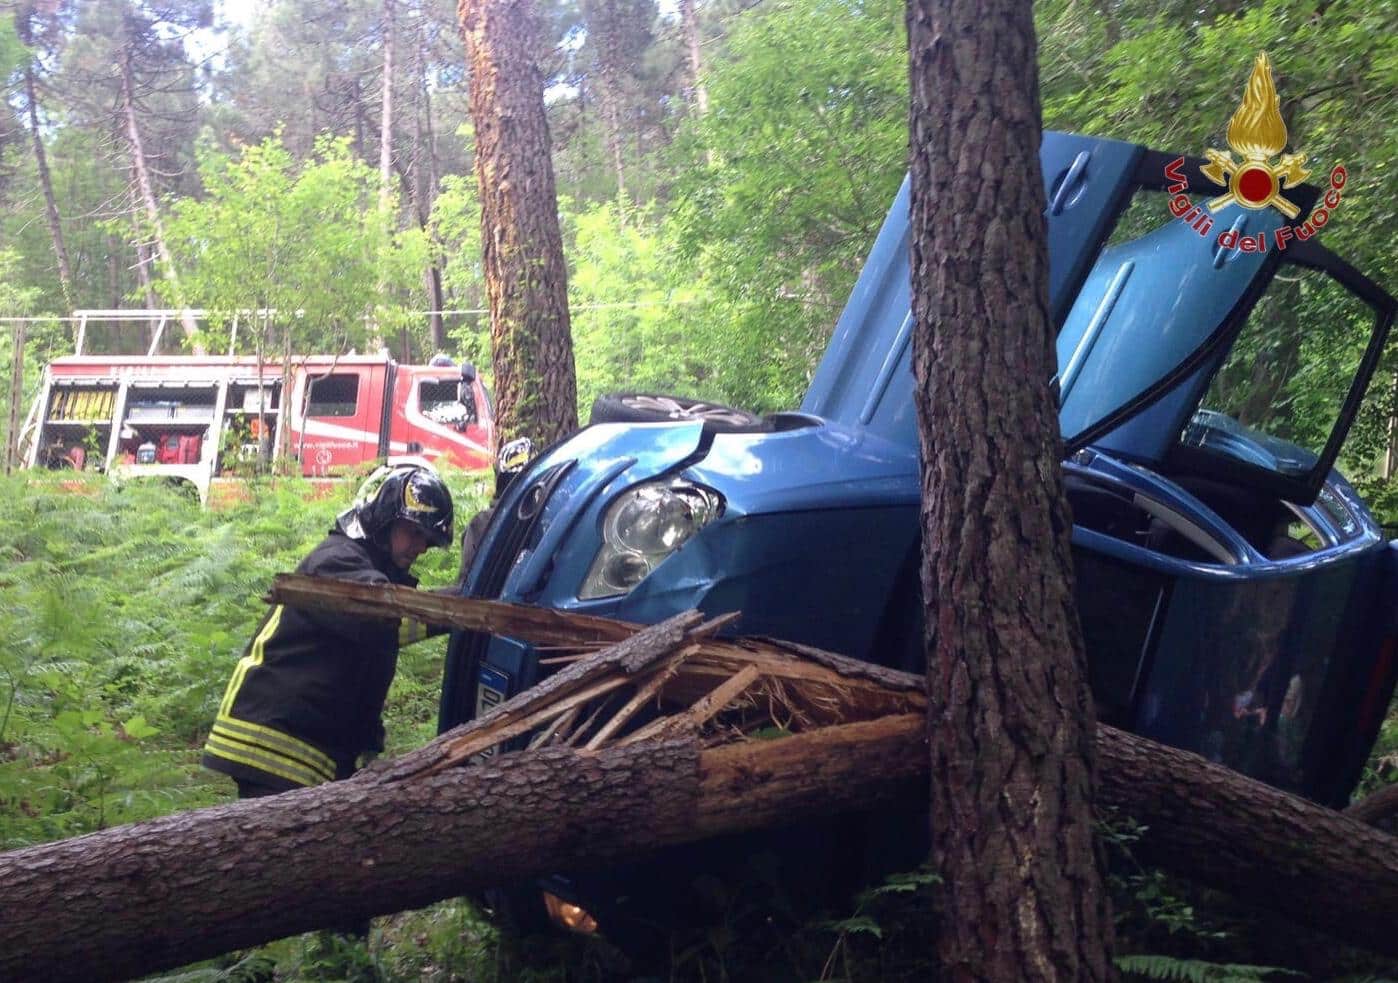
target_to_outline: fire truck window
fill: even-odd
[[[308,417],[346,417],[355,415],[357,408],[358,377],[350,373],[312,380],[310,386]]]
[[[457,388],[453,381],[423,381],[420,385],[420,403],[424,411],[430,411],[438,409],[444,405],[457,402]]]
[[[473,404],[463,404],[459,398],[460,385],[457,379],[435,381],[431,380],[422,381],[419,386],[419,402],[421,410],[428,418],[441,423],[452,425],[468,422],[474,422],[475,416]]]

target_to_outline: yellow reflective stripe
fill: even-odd
[[[325,780],[309,770],[299,766],[294,762],[242,745],[228,743],[212,733],[206,742],[204,750],[208,754],[248,766],[305,786],[317,785]]]
[[[279,730],[220,714],[214,725],[213,732],[229,739],[253,745],[300,763],[314,771],[324,773],[324,780],[333,780],[336,773],[336,765],[332,758],[313,746]]]
[[[428,637],[428,626],[421,622],[408,618],[402,618],[400,622],[398,640],[400,646],[413,644]]]
[[[261,664],[264,656],[266,642],[270,640],[278,628],[284,606],[278,605],[273,611],[265,625],[255,638],[247,654],[240,659],[231,678],[220,707],[220,717],[229,714],[246,674],[248,670]]]

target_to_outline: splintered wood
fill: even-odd
[[[511,637],[555,652],[543,661],[556,671],[534,686],[424,748],[385,766],[382,778],[396,781],[467,763],[492,749],[559,746],[591,751],[654,739],[693,736],[705,747],[812,731],[822,728],[926,711],[919,679],[829,653],[775,640],[720,637],[719,632],[738,621],[736,612],[706,621],[694,610],[649,627],[599,617],[506,603],[428,594],[403,587],[360,584],[285,574],[274,581],[269,600],[301,608],[331,610],[358,617],[412,618],[431,624]]]

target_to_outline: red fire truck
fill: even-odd
[[[268,461],[278,446],[299,463],[301,474],[322,479],[342,475],[376,459],[413,455],[467,469],[488,469],[493,435],[492,409],[488,392],[470,362],[458,365],[441,355],[428,365],[403,365],[386,354],[292,356],[287,394],[283,392],[283,365],[246,356],[138,355],[72,355],[53,360],[45,369],[42,386],[21,433],[21,458],[29,467],[104,470],[115,477],[162,476],[190,482],[205,501],[217,479],[241,474],[257,458]]]

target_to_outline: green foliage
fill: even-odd
[[[307,502],[308,488],[298,480],[251,482],[252,499],[227,511],[201,511],[197,501],[164,484],[134,482],[119,488],[96,476],[59,481],[48,475],[26,473],[0,480],[0,555],[6,559],[0,598],[8,639],[0,654],[0,849],[20,846],[207,804],[227,797],[232,786],[198,766],[198,752],[232,667],[266,608],[259,598],[275,572],[291,570],[329,527],[343,500]],[[391,746],[399,750],[420,745],[434,732],[443,638],[405,650],[387,715]],[[428,585],[446,584],[454,580],[456,556],[434,549],[420,560],[418,571]],[[449,474],[462,514],[467,517],[484,502],[475,478]]]
[[[20,315],[32,313],[38,294],[37,290],[20,282],[17,277],[17,270],[21,255],[11,249],[0,250],[0,312],[12,315]]]
[[[8,78],[22,67],[30,55],[16,33],[14,21],[8,18],[0,18],[0,78]]]
[[[443,286],[458,299],[457,307],[479,312],[485,308],[486,300],[480,241],[481,228],[480,205],[474,175],[448,175],[444,178],[441,191],[432,209],[429,232],[434,249],[443,257]],[[490,366],[490,337],[488,317],[481,312],[452,319],[449,333],[461,358],[473,362],[487,373]]]
[[[1133,850],[1148,829],[1131,818],[1113,814],[1098,825],[1097,833],[1107,852],[1109,863],[1107,885],[1112,894],[1114,913],[1119,931],[1140,942],[1158,938],[1162,933],[1168,937],[1183,937],[1202,942],[1227,940],[1228,934],[1197,914],[1195,908],[1178,894],[1168,877],[1158,869],[1145,866],[1137,860]]]
[[[808,0],[757,6],[734,20],[723,59],[712,64],[709,76],[710,113],[691,119],[679,145],[687,164],[677,183],[674,225],[678,255],[699,280],[698,296],[704,301],[687,320],[704,343],[703,359],[729,401],[756,409],[786,409],[796,405],[904,171],[906,150],[906,62],[902,4],[884,0]]]
[[[207,308],[225,319],[242,310],[275,310],[275,325],[292,332],[293,351],[339,351],[366,346],[372,317],[383,328],[395,326],[403,308],[386,291],[409,288],[427,256],[421,235],[415,232],[393,236],[378,205],[378,174],[352,155],[347,141],[327,138],[318,142],[313,159],[298,163],[277,137],[244,149],[236,160],[208,152],[200,166],[207,197],[178,201],[166,228],[180,278],[178,285],[164,280],[159,287],[169,301]],[[272,325],[243,315],[256,326],[239,337],[253,337],[265,350]]]
[[[1134,955],[1119,957],[1115,960],[1116,967],[1127,976],[1148,980],[1179,981],[1183,983],[1248,983],[1276,979],[1283,976],[1301,977],[1305,974],[1274,967],[1219,963],[1157,955]]]
[[[886,978],[895,955],[893,946],[883,944],[895,938],[906,948],[907,936],[912,935],[920,937],[930,919],[931,889],[942,882],[940,877],[928,868],[889,875],[882,884],[861,892],[856,899],[852,914],[846,918],[825,922],[823,928],[836,934],[836,941],[821,970],[821,979],[831,978],[834,967],[839,966],[845,979]],[[875,941],[878,945],[860,945],[861,941]],[[900,958],[907,961],[908,955],[904,952]]]
[[[634,200],[619,200],[596,100],[598,31],[587,34],[576,4],[547,8],[551,23],[575,33],[552,108],[582,415],[598,391],[668,389],[765,410],[795,406],[905,166],[907,94],[902,5],[888,0],[783,0],[757,5],[721,0],[701,6],[709,113],[694,110],[674,18],[627,25],[636,54],[626,73],[627,188]],[[151,42],[139,54],[148,103],[141,113],[182,287],[167,298],[224,312],[266,306],[281,312],[263,346],[290,329],[297,349],[364,347],[369,316],[386,337],[419,332],[420,274],[431,256],[442,262],[449,308],[485,308],[478,198],[470,166],[460,47],[450,0],[414,3],[414,38],[400,41],[398,159],[407,182],[442,174],[425,232],[396,198],[388,215],[379,206],[375,92],[360,82],[381,70],[381,3],[276,1],[206,75],[196,75],[183,46]],[[39,474],[0,481],[0,602],[9,636],[0,653],[0,849],[227,799],[230,785],[198,768],[198,748],[230,669],[264,608],[258,598],[273,573],[291,568],[324,530],[340,502],[307,503],[296,481],[254,483],[252,500],[227,512],[204,512],[168,488],[78,479],[78,495]],[[1036,6],[1046,125],[1192,151],[1220,146],[1254,54],[1271,52],[1293,148],[1309,154],[1317,178],[1344,162],[1351,179],[1324,239],[1390,289],[1398,278],[1392,169],[1398,157],[1398,9],[1391,4],[1270,0],[1243,5],[1046,0]],[[131,241],[153,231],[124,217],[99,223],[126,199],[128,175],[111,135],[113,43],[130,3],[104,0],[78,5],[38,63],[58,84],[43,90],[45,138],[81,307],[116,307],[137,285]],[[799,919],[761,863],[750,885],[706,885],[719,925],[672,941],[672,977],[911,978],[928,975],[924,881],[894,881],[861,896],[845,918]],[[610,964],[596,940],[503,937],[460,902],[380,921],[368,944],[331,945],[311,935],[184,975],[190,979],[305,978],[369,970],[391,979],[606,978]],[[1266,979],[1244,935],[1210,898],[1133,859],[1141,827],[1119,822],[1104,829],[1123,947],[1160,954],[1123,957],[1122,972],[1158,979]],[[1357,356],[1356,320],[1301,283],[1270,301],[1275,331],[1241,347],[1229,371],[1265,395],[1272,421],[1293,438],[1313,442]],[[23,129],[12,128],[0,154],[0,314],[62,310],[37,173]],[[1341,460],[1381,516],[1398,520],[1398,489],[1380,467],[1398,392],[1398,361],[1390,350]],[[389,750],[403,751],[433,736],[443,641],[407,649],[389,703]],[[474,313],[447,322],[456,353],[490,371],[488,318]],[[72,345],[57,321],[30,327],[24,372],[30,395],[42,363]],[[1398,722],[1387,721],[1364,778],[1369,790],[1398,776]],[[431,123],[440,154],[430,167],[404,144],[415,117]],[[450,582],[456,557],[434,550],[419,565],[426,584]],[[0,17],[0,76],[24,59],[8,17]],[[485,493],[453,475],[463,522]],[[144,347],[144,339],[96,330],[92,340]],[[2,332],[0,364],[8,366],[11,340]]]
[[[576,365],[580,419],[585,420],[596,395],[619,390],[677,392],[700,396],[718,396],[705,359],[708,339],[689,316],[689,308],[699,300],[697,286],[674,274],[674,261],[653,208],[610,202],[565,212],[566,232],[571,237],[569,296]]]

